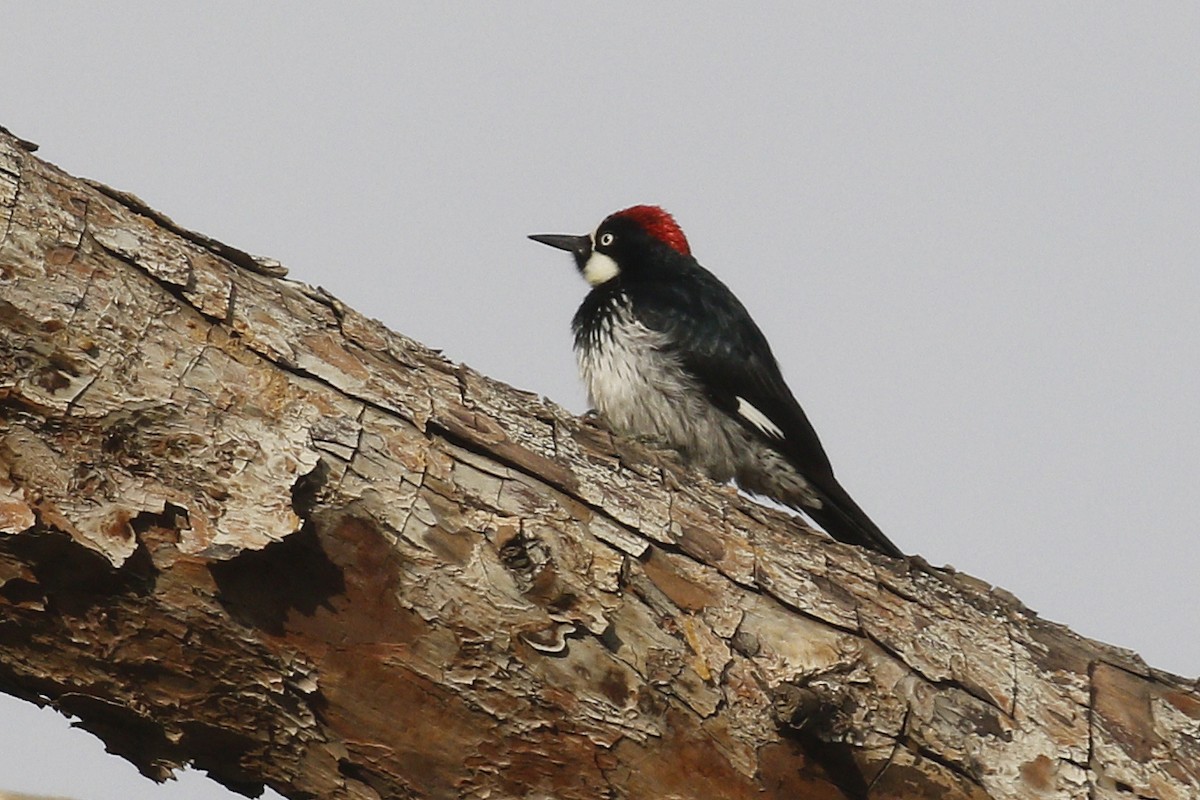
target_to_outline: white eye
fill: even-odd
[[[614,235],[610,232],[606,232],[601,234],[599,238],[599,246],[607,246],[612,244],[614,240]]]

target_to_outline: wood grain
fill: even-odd
[[[158,780],[188,762],[243,793],[268,785],[292,798],[752,798],[1194,798],[1200,796],[1200,696],[1195,683],[1148,668],[1137,656],[1039,619],[1009,594],[972,577],[838,545],[785,514],[755,504],[544,400],[490,379],[356,313],[324,291],[287,278],[279,265],[181,228],[131,195],[66,175],[0,131],[0,689],[79,717],[110,749]]]

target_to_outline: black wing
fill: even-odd
[[[785,383],[765,337],[733,293],[711,273],[695,264],[683,280],[647,281],[634,292],[634,313],[646,326],[666,334],[671,341],[688,341],[688,351],[678,353],[683,365],[705,389],[714,404],[787,459],[807,479],[823,500],[822,508],[802,508],[835,539],[901,558],[903,554],[878,528],[838,483],[823,447],[811,423]],[[773,436],[739,412],[739,396],[768,419],[782,433],[782,437]]]

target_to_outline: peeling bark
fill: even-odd
[[[1200,693],[1191,681],[1150,669],[1133,653],[1091,641],[1037,617],[1009,594],[964,575],[836,544],[787,515],[752,503],[547,402],[489,379],[351,310],[326,293],[284,278],[278,265],[183,229],[128,194],[67,176],[0,130],[0,690],[68,712],[153,779],[190,762],[231,788],[253,795],[265,784],[292,798],[699,797],[923,798],[1134,797],[1180,800],[1200,796]]]

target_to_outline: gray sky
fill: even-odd
[[[286,263],[296,279],[322,285],[351,305],[481,371],[580,411],[586,408],[570,348],[569,319],[586,289],[566,256],[525,240],[527,232],[588,232],[607,212],[639,202],[661,203],[678,217],[698,257],[737,292],[764,330],[847,489],[900,547],[1007,588],[1044,616],[1142,654],[1152,665],[1189,676],[1200,674],[1200,536],[1200,212],[1200,4],[1184,3],[813,4],[733,5],[723,12],[613,1],[597,4],[473,5],[445,15],[437,4],[210,3],[4,4],[0,40],[0,124],[43,145],[40,155],[70,171],[134,192],[182,224]],[[0,788],[106,798],[219,798],[229,794],[201,777],[161,790],[48,712],[0,698]]]

